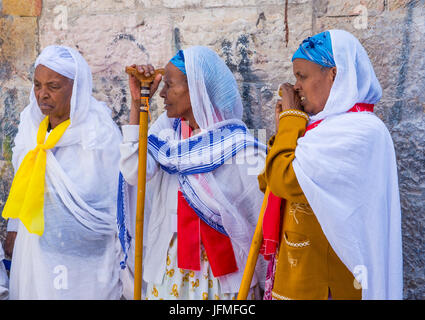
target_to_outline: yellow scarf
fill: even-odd
[[[30,233],[34,233],[40,236],[44,233],[44,201],[45,179],[46,162],[47,156],[46,150],[53,148],[60,139],[68,127],[70,123],[69,119],[61,123],[53,129],[47,139],[45,139],[49,122],[49,118],[47,115],[40,124],[37,135],[37,146],[32,150],[27,153],[14,177],[9,195],[2,214],[3,218],[19,218]]]

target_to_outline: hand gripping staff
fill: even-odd
[[[133,75],[140,81],[141,85],[140,90],[141,94],[139,129],[139,150],[138,173],[138,183],[137,198],[136,219],[135,242],[135,256],[134,279],[134,300],[141,300],[142,278],[143,241],[144,208],[146,180],[147,139],[148,127],[149,102],[150,92],[150,86],[158,73],[164,75],[165,69],[156,69],[154,75],[145,78],[144,74],[138,72],[136,68],[126,67],[126,73]]]

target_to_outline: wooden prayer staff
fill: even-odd
[[[257,224],[252,241],[245,268],[240,288],[238,293],[237,300],[246,300],[247,298],[258,258],[259,252],[262,244],[263,236],[262,230],[264,214],[267,204],[268,199],[270,192],[269,188],[267,186],[265,193]],[[279,87],[278,95],[282,98],[282,91]]]
[[[264,213],[267,206],[267,202],[270,191],[267,186],[265,193],[261,209],[256,227],[252,241],[246,264],[243,275],[240,288],[238,293],[237,300],[246,300],[249,292],[253,276],[257,262],[259,253],[262,243],[263,238],[263,234],[262,230]]]
[[[136,213],[135,247],[134,287],[134,300],[141,300],[142,279],[143,245],[144,204],[145,200],[146,172],[147,146],[148,120],[149,106],[150,86],[158,74],[164,74],[165,70],[163,69],[156,69],[154,75],[145,78],[144,74],[139,73],[136,68],[126,67],[126,73],[133,75],[140,81],[141,85],[140,91],[141,93],[140,102],[139,135],[139,151],[138,174],[137,206]]]

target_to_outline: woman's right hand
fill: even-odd
[[[129,86],[132,100],[139,101],[140,99],[140,87],[141,83],[140,82],[135,76],[131,75],[129,75]],[[146,65],[138,65],[134,64],[130,67],[136,68],[138,72],[143,74],[147,77],[149,77],[153,75],[155,71],[154,67],[150,64]],[[150,87],[150,99],[154,95],[157,90],[162,79],[162,75],[158,74],[155,78],[153,82]]]
[[[140,108],[141,102],[140,95],[141,97],[140,88],[141,83],[134,75],[129,75],[129,85],[131,97],[131,103],[129,123],[131,125],[138,125],[140,120]],[[151,65],[138,65],[134,64],[130,67],[137,68],[138,72],[143,73],[147,78],[153,75],[155,71],[154,67]],[[150,99],[154,95],[157,90],[162,79],[162,75],[158,74],[155,78],[153,82],[150,87]]]

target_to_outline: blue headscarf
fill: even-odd
[[[183,51],[184,50],[179,50],[177,53],[170,61],[172,63],[182,72],[186,75],[185,62]]]
[[[320,65],[331,68],[336,66],[333,53],[331,38],[329,31],[326,31],[315,35],[314,37],[309,37],[302,42],[298,49],[294,54],[292,58],[292,61],[297,58],[308,60]]]

